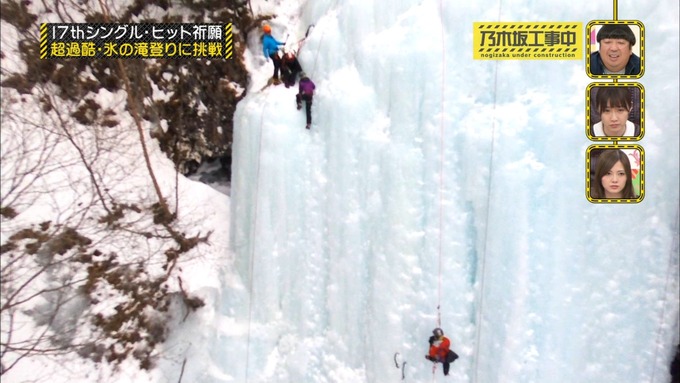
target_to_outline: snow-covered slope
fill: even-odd
[[[632,383],[669,381],[668,366],[678,340],[678,216],[679,184],[678,3],[673,0],[650,3],[618,0],[618,19],[639,20],[646,26],[646,71],[639,81],[645,88],[646,130],[642,144],[646,155],[645,199],[639,204],[595,205],[585,200],[585,151],[591,143],[584,134],[585,91],[590,82],[583,61],[480,61],[472,59],[472,24],[480,21],[587,21],[612,18],[612,2],[505,0],[460,3],[436,0],[359,1],[355,0],[251,0],[255,13],[276,15],[270,22],[275,37],[298,49],[301,64],[317,85],[311,132],[304,129],[304,113],[295,109],[295,89],[279,85],[261,90],[273,68],[262,56],[258,33],[251,34],[246,60],[252,72],[251,88],[236,112],[231,200],[208,187],[179,177],[180,214],[194,224],[191,232],[214,233],[190,261],[181,265],[185,290],[202,298],[207,305],[178,323],[157,353],[158,368],[145,373],[131,359],[112,371],[107,364],[94,366],[69,355],[55,363],[29,362],[7,381],[100,382],[253,382],[375,383],[401,381],[409,382],[540,383],[605,382]],[[442,326],[459,356],[447,378],[424,357],[432,328]],[[151,144],[155,167],[165,192],[173,194],[176,176],[169,161]],[[134,153],[110,164],[124,169],[141,156],[137,145],[122,148]],[[300,48],[298,44],[311,24],[311,32]]]

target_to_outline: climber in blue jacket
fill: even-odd
[[[279,72],[281,64],[281,59],[279,56],[279,46],[286,44],[279,41],[274,38],[271,34],[271,27],[268,25],[264,25],[263,30],[264,34],[262,38],[263,51],[264,57],[271,58],[274,64],[274,73],[272,79],[274,84],[277,85],[280,83],[279,76]]]

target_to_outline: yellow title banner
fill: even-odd
[[[156,58],[231,58],[233,54],[232,24],[198,23],[187,24],[177,23],[43,23],[40,27],[40,59],[79,58],[135,58],[139,59]]]
[[[584,33],[581,22],[474,22],[473,27],[473,58],[480,60],[583,60]]]

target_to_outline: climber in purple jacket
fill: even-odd
[[[303,71],[299,84],[299,91],[296,97],[297,109],[300,110],[302,106],[303,99],[306,103],[306,129],[310,129],[312,121],[311,116],[311,109],[315,87],[315,85]]]

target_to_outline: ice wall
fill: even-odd
[[[309,24],[315,25],[298,56],[317,86],[311,132],[304,129],[304,116],[294,108],[294,90],[282,86],[251,90],[236,115],[232,194],[232,244],[242,282],[225,286],[221,310],[224,326],[212,344],[214,369],[206,372],[205,381],[275,382],[391,382],[402,378],[392,359],[399,351],[408,381],[431,381],[433,369],[424,359],[430,330],[440,322],[461,357],[452,368],[450,382],[664,382],[668,359],[677,340],[678,301],[677,246],[678,216],[678,110],[667,105],[678,105],[678,4],[670,0],[650,5],[619,0],[619,19],[638,19],[647,25],[647,53],[650,64],[641,81],[646,91],[647,133],[640,143],[647,151],[647,195],[638,205],[593,205],[585,199],[585,150],[590,143],[584,133],[585,88],[590,82],[582,61],[472,61],[471,34],[474,21],[582,21],[612,18],[612,5],[605,2],[486,1],[462,5],[444,1],[315,1],[300,6],[294,1],[278,2],[284,14],[272,20],[275,35],[301,35]],[[260,75],[270,75],[271,63],[253,65]],[[445,381],[439,369],[435,380]],[[675,72],[675,86],[667,80]],[[260,54],[255,40],[253,55]]]

